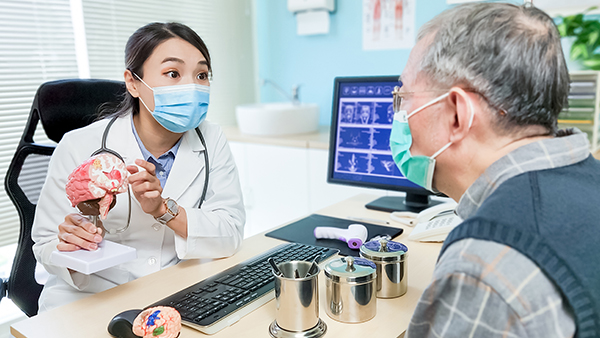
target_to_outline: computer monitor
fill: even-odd
[[[399,85],[398,76],[370,76],[368,77],[336,77],[334,83],[332,118],[330,134],[328,177],[326,182],[331,183],[406,192],[406,196],[385,196],[367,204],[366,208],[384,211],[409,211],[418,212],[440,202],[430,200],[431,192],[408,180],[403,176],[393,160],[389,144],[389,140],[394,114],[392,103],[393,99],[392,94],[394,87]]]

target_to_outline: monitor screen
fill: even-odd
[[[414,207],[429,206],[429,196],[431,192],[408,180],[403,176],[393,160],[389,144],[389,140],[394,114],[392,103],[393,99],[392,94],[394,87],[399,85],[398,76],[379,76],[377,77],[339,77],[334,80],[334,87],[332,120],[330,134],[330,144],[328,178],[328,182],[348,185],[406,192],[407,196],[406,200],[396,198],[390,203],[399,203],[403,205],[385,207],[376,205],[367,205],[368,208],[390,211],[397,210],[408,210],[405,205]]]

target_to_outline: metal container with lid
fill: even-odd
[[[385,239],[381,239],[378,241],[370,241],[362,245],[360,249],[360,255],[365,258],[375,263],[377,272],[377,297],[382,298],[393,298],[401,296],[405,294],[407,290],[407,253],[408,249],[404,244],[397,242],[389,241]]]
[[[335,259],[328,263],[324,270],[326,278],[326,312],[332,318],[338,321],[348,323],[358,323],[367,321],[373,318],[376,314],[377,304],[376,289],[375,284],[377,279],[376,268],[375,264],[366,259],[355,257],[340,258]]]

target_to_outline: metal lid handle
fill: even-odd
[[[346,260],[347,266],[345,270],[345,271],[349,272],[353,272],[357,270],[356,269],[354,266],[354,258],[352,257],[347,257]]]
[[[380,243],[380,252],[388,252],[388,248],[387,243],[388,245],[388,240],[384,238],[379,241]]]

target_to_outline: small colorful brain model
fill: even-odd
[[[175,338],[179,336],[181,329],[181,317],[178,311],[170,307],[159,306],[150,308],[143,311],[135,318],[132,329],[133,333],[144,338]]]

